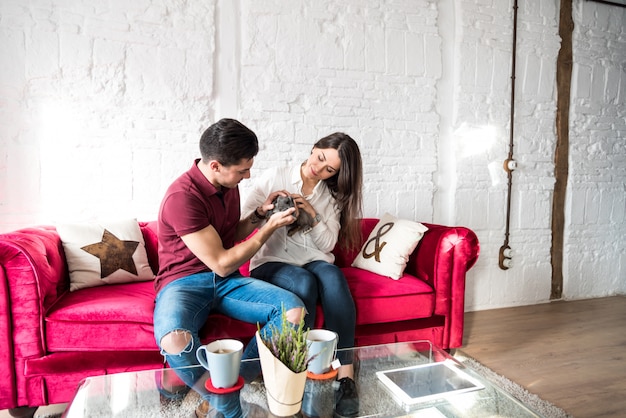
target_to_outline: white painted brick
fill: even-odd
[[[25,70],[27,78],[53,77],[57,75],[59,71],[58,53],[58,35],[53,32],[36,31],[25,39]]]
[[[626,220],[626,194],[623,189],[613,191],[613,203],[611,207],[611,211],[610,216],[608,220],[611,224],[616,225],[623,224]]]
[[[425,41],[425,76],[430,78],[437,79],[441,76],[442,72],[441,53],[441,39],[437,36],[426,36]]]
[[[0,54],[3,58],[0,64],[0,70],[2,73],[2,80],[3,92],[6,89],[13,89],[17,94],[20,89],[19,86],[24,84],[25,76],[23,65],[19,64],[24,62],[26,51],[21,47],[23,40],[24,34],[17,30],[6,28],[0,31]],[[8,60],[6,57],[12,57]]]
[[[485,45],[478,45],[476,51],[477,55],[476,78],[476,86],[477,91],[488,92],[490,88],[493,78],[493,61],[494,63],[492,48],[488,47]]]
[[[473,86],[475,82],[475,76],[476,58],[477,60],[476,51],[476,45],[464,43],[460,47],[461,52],[461,56],[459,57],[460,79],[459,81],[461,86]]]
[[[424,36],[418,33],[410,32],[406,34],[406,48],[404,52],[406,59],[406,71],[407,75],[421,76],[424,75],[425,69],[425,63]]]
[[[606,99],[606,101],[617,104],[616,99],[618,98],[620,75],[624,72],[617,68],[612,67],[607,69]],[[624,46],[626,50],[626,41]]]
[[[347,23],[347,35],[342,42],[345,46],[345,61],[344,66],[346,69],[363,71],[365,68],[365,58],[366,38],[362,23]]]
[[[75,33],[65,32],[59,32],[60,52],[60,65],[65,74],[78,69],[87,73],[87,69],[92,65],[92,39]]]
[[[538,193],[535,191],[531,191],[527,192],[521,192],[519,195],[519,220],[515,226],[520,229],[550,229],[551,213],[551,196],[546,192],[542,193]]]
[[[524,62],[524,75],[523,80],[521,85],[522,89],[522,94],[529,96],[536,96],[538,91],[540,74],[541,66],[541,61],[538,56],[533,54],[527,56]]]
[[[377,25],[366,25],[365,30],[365,56],[366,70],[375,73],[381,73],[385,71],[385,60],[381,57],[385,57],[385,35],[384,30],[380,25],[376,24]]]
[[[44,3],[5,1],[0,7],[0,52],[15,59],[2,65],[0,120],[0,209],[2,230],[64,215],[80,219],[115,213],[154,219],[165,188],[198,157],[198,137],[218,114],[228,113],[255,129],[262,143],[252,176],[269,167],[307,156],[314,141],[332,131],[345,130],[359,142],[365,166],[365,216],[378,216],[386,211],[410,219],[431,222],[441,219],[472,228],[481,240],[481,256],[467,279],[466,307],[470,310],[546,302],[550,292],[550,215],[554,185],[555,111],[555,64],[559,47],[557,2],[533,0],[520,3],[515,114],[515,158],[520,164],[514,173],[510,243],[519,254],[514,268],[503,272],[497,265],[498,251],[504,240],[506,179],[502,164],[508,152],[511,81],[512,1],[464,0],[444,4],[433,0],[320,2],[243,0],[237,6],[236,40],[215,44],[216,11],[225,4],[195,0],[182,3],[171,0],[92,3],[66,0]],[[624,292],[625,249],[614,247],[624,236],[626,166],[624,98],[626,94],[626,76],[622,70],[624,15],[605,5],[585,1],[575,9],[574,65],[570,138],[570,180],[566,202],[565,298],[595,297],[610,292]],[[70,162],[51,177],[41,174],[33,155],[46,154],[38,147],[43,135]],[[41,126],[42,111],[63,102],[73,117],[54,130]],[[233,43],[240,48],[226,75],[222,61]],[[492,142],[469,141],[465,135],[472,130],[493,136]],[[95,168],[105,174],[90,182],[74,174]],[[72,184],[84,191],[84,199],[67,204],[77,197],[58,184]],[[125,168],[112,171],[105,161],[119,154]],[[434,201],[451,202],[450,214],[435,210]],[[55,158],[41,162],[41,171],[49,171]],[[588,277],[598,269],[602,276],[588,284]],[[447,145],[441,140],[454,131],[454,142]],[[236,85],[238,97],[222,97]]]
[[[118,41],[111,41],[107,39],[95,39],[93,42],[93,50],[89,51],[89,48],[85,53],[85,55],[89,56],[88,51],[93,54],[93,63],[95,66],[122,65],[125,58],[125,45]],[[83,47],[87,46],[88,47],[92,40],[81,36],[80,40],[83,44]],[[68,45],[68,48],[73,48],[75,45]],[[79,42],[77,39],[75,42]]]
[[[399,30],[389,29],[385,31],[386,49],[386,71],[391,74],[400,75],[405,73],[405,49],[404,32]]]
[[[605,82],[605,69],[600,66],[595,66],[592,70],[591,89],[591,98],[594,102],[599,103],[604,102]]]

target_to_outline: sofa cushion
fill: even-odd
[[[46,343],[49,352],[67,351],[148,350],[158,350],[153,333],[153,316],[155,292],[153,282],[149,281],[87,288],[77,292],[66,292],[48,311],[46,317]]]
[[[433,315],[435,304],[435,292],[426,282],[408,274],[404,274],[399,281],[391,281],[375,273],[352,267],[347,267],[342,269],[346,278],[356,305],[357,325],[401,321],[419,318],[427,318]]]
[[[366,270],[397,280],[402,276],[410,255],[414,250],[428,228],[420,223],[396,218],[386,212],[372,231],[354,260],[351,267],[356,267]]]
[[[56,227],[62,242],[68,266],[71,291],[105,284],[122,283],[135,281],[152,280],[155,276],[149,264],[144,239],[138,222],[134,219],[127,219],[95,223],[61,224]]]

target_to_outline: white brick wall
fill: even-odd
[[[550,233],[552,191],[554,186],[555,106],[556,89],[555,85],[556,59],[559,47],[557,10],[553,1],[519,1],[516,55],[513,158],[518,162],[518,169],[513,171],[509,245],[514,251],[514,268],[504,271],[498,268],[499,250],[505,240],[507,182],[503,162],[508,157],[511,125],[510,112],[513,36],[513,2],[482,2],[476,6],[463,1],[461,28],[463,35],[459,48],[460,78],[456,96],[459,112],[452,128],[455,133],[456,146],[472,156],[457,158],[456,170],[457,182],[455,207],[465,209],[457,211],[456,223],[473,226],[481,242],[481,256],[477,269],[468,276],[466,296],[468,309],[528,304],[549,300],[551,286]],[[483,146],[471,136],[478,134],[478,139],[491,139]]]
[[[431,48],[438,43],[434,2],[374,2],[346,1],[341,8],[333,1],[291,1],[288,8],[283,1],[260,5],[251,0],[242,2],[241,117],[256,126],[262,139],[281,142],[283,152],[276,154],[273,143],[259,154],[257,166],[261,168],[297,158],[304,159],[317,139],[335,131],[344,131],[358,140],[364,155],[366,186],[365,213],[373,216],[387,211],[415,219],[432,219],[433,177],[437,165],[436,146],[438,117],[433,111],[436,94],[434,85],[441,74],[439,49]]]
[[[575,34],[575,44],[578,48],[573,69],[571,112],[570,155],[570,175],[568,189],[569,221],[567,225],[567,238],[564,257],[566,261],[564,296],[571,298],[624,294],[626,289],[626,128],[626,8],[603,6],[588,2],[582,2],[575,9],[574,17],[577,24]]]
[[[515,250],[515,267],[504,272],[498,268],[498,251],[504,240],[507,174],[501,169],[509,149],[513,0],[387,0],[191,1],[153,0],[95,3],[88,1],[3,0],[0,9],[0,232],[32,224],[121,216],[154,219],[164,190],[196,158],[199,134],[218,117],[237,117],[258,133],[262,146],[252,176],[267,167],[306,157],[314,141],[330,132],[345,131],[359,141],[365,164],[365,216],[379,216],[386,212],[421,221],[469,226],[481,240],[481,257],[468,276],[466,305],[469,310],[547,302],[550,295],[551,208],[554,178],[556,56],[559,48],[557,0],[519,1],[514,156],[519,164],[513,179],[510,246]],[[626,53],[624,8],[575,0],[574,74],[572,91],[570,169],[566,223],[564,297],[574,299],[626,293],[625,200],[626,155],[625,136]]]
[[[184,5],[171,1],[160,2],[20,1],[7,0],[0,3],[0,54],[2,61],[0,124],[2,143],[0,197],[1,228],[5,231],[24,225],[111,216],[155,217],[159,197],[173,177],[190,164],[197,151],[198,132],[211,120],[213,69],[211,63],[214,47],[214,5],[209,1],[194,1]]]

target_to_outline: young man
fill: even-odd
[[[256,212],[240,221],[240,201],[238,182],[249,177],[254,158],[258,152],[257,136],[241,123],[232,119],[223,119],[207,128],[200,140],[201,159],[195,161],[190,169],[173,182],[163,198],[158,217],[159,263],[160,267],[155,284],[157,292],[154,316],[154,330],[156,341],[171,368],[198,365],[196,350],[200,345],[199,332],[210,312],[215,311],[246,322],[263,324],[266,330],[271,323],[279,326],[283,307],[290,322],[297,325],[304,313],[304,303],[292,293],[260,280],[242,276],[238,269],[256,253],[275,230],[293,222],[293,209],[275,214],[262,225]],[[205,374],[188,369],[181,377],[190,387]],[[258,357],[256,344],[253,338],[244,351],[244,358]],[[264,211],[270,209],[275,193],[266,200],[263,206]],[[234,245],[247,236],[257,227],[261,227],[252,238]],[[236,416],[241,412],[236,410],[225,415]]]

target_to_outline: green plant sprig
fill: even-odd
[[[314,358],[308,358],[308,349],[307,338],[309,329],[304,327],[304,314],[298,325],[294,325],[287,320],[286,311],[282,305],[281,324],[280,328],[273,324],[269,324],[269,329],[261,334],[260,324],[256,323],[263,342],[273,355],[277,358],[291,370],[297,374],[306,370],[309,362]]]

